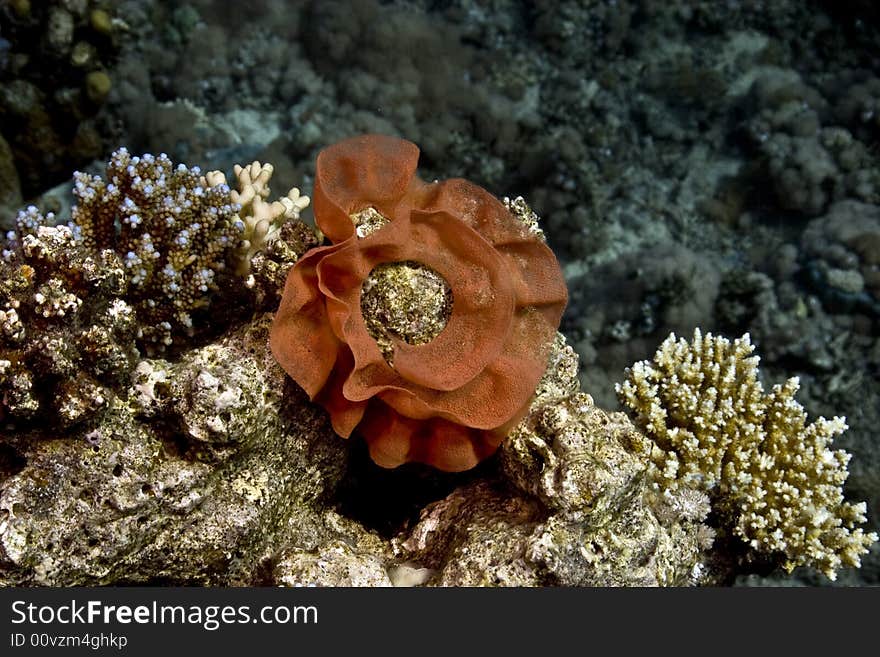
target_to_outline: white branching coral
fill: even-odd
[[[275,168],[270,164],[262,164],[257,160],[246,166],[234,165],[234,172],[238,182],[238,190],[230,191],[230,198],[239,208],[236,218],[242,231],[237,272],[243,275],[249,273],[251,258],[276,238],[279,230],[286,221],[299,219],[300,213],[309,205],[310,197],[301,195],[298,188],[291,188],[285,196],[271,202],[266,200],[270,193],[269,183]],[[226,185],[226,177],[221,171],[210,171],[205,176],[207,184],[211,186]]]
[[[683,485],[704,489],[731,530],[755,549],[784,555],[786,569],[801,565],[816,567],[833,580],[839,567],[860,565],[860,557],[878,537],[858,527],[865,521],[866,504],[845,502],[842,490],[850,454],[829,448],[834,438],[848,428],[843,417],[819,418],[808,426],[806,411],[794,398],[800,384],[796,377],[766,393],[758,378],[758,360],[747,334],[732,343],[722,336],[702,335],[698,328],[691,343],[670,334],[650,361],[640,361],[627,370],[627,380],[615,387],[621,402],[635,413],[654,443],[652,458],[659,484],[673,490]]]

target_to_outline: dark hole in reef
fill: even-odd
[[[762,553],[754,550],[741,538],[733,534],[722,514],[712,509],[704,522],[715,531],[711,553],[713,557],[705,564],[711,571],[717,586],[735,586],[738,574],[747,574],[759,577],[786,577],[785,572],[781,566],[782,561],[780,553]]]
[[[13,448],[4,444],[0,444],[0,482],[12,477],[21,472],[26,466],[27,462],[26,458]]]
[[[291,401],[282,407],[281,412],[287,431],[298,431],[297,427],[317,419],[324,423],[321,440],[338,441],[347,461],[344,477],[326,501],[326,506],[387,538],[394,536],[407,526],[415,523],[423,509],[430,503],[441,500],[458,487],[478,479],[491,478],[497,470],[497,457],[490,458],[473,469],[462,473],[445,473],[421,464],[407,464],[394,469],[381,468],[371,460],[366,443],[356,432],[347,440],[332,434],[326,413],[315,405],[309,405],[306,393],[288,377],[285,383],[284,396]],[[267,563],[264,570],[267,584],[271,584],[273,563]]]
[[[349,454],[349,466],[346,477],[332,500],[338,512],[389,538],[417,521],[422,510],[430,503],[441,500],[458,487],[484,477],[495,470],[497,458],[490,458],[471,470],[459,473],[445,473],[421,464],[407,464],[394,469],[381,468],[370,459],[366,443],[356,436],[351,436],[352,445]]]
[[[260,561],[257,565],[254,572],[252,585],[257,586],[276,586],[276,579],[273,573],[279,559],[277,555],[270,555]]]
[[[155,423],[154,428],[155,432],[161,441],[164,454],[171,458],[185,458],[190,450],[190,446],[185,436],[183,435],[172,426],[165,424]]]
[[[122,475],[123,471],[123,466],[120,464],[116,464],[113,469],[112,474],[114,477],[118,477]]]

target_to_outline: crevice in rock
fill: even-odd
[[[0,444],[0,484],[22,471],[26,467],[27,459],[11,446]]]
[[[388,538],[398,534],[404,527],[416,523],[422,510],[429,504],[443,499],[456,488],[485,477],[497,470],[497,457],[492,457],[471,470],[459,473],[445,473],[423,465],[410,463],[391,470],[379,467],[370,458],[366,444],[354,435],[347,476],[330,502],[339,513]]]

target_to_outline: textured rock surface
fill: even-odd
[[[293,414],[282,410],[283,374],[265,350],[267,322],[264,318],[219,342],[195,352],[152,382],[151,391],[116,401],[97,426],[70,436],[39,435],[3,436],[7,463],[0,476],[0,571],[3,583],[57,585],[156,582],[207,584],[252,581],[262,559],[287,542],[310,550],[325,541],[327,532],[315,507],[315,501],[329,494],[343,472],[344,442],[316,438],[330,433],[320,413],[301,403]],[[217,407],[223,396],[243,386],[248,388],[239,394],[251,404]],[[223,389],[214,406],[203,404],[203,394],[212,389]],[[156,407],[147,410],[141,400],[152,398]]]
[[[339,515],[334,495],[348,472],[357,443],[334,436],[325,417],[283,374],[266,349],[267,314],[205,347],[190,351],[180,361],[144,360],[135,369],[130,395],[117,397],[97,423],[68,434],[3,434],[0,446],[0,584],[73,585],[136,583],[325,585],[392,585],[684,584],[700,579],[703,549],[712,535],[701,523],[706,510],[699,502],[684,511],[658,496],[645,476],[645,441],[622,414],[607,415],[577,390],[576,356],[560,337],[530,415],[507,442],[502,454],[474,479],[424,508],[417,522],[381,536],[358,518]]]
[[[560,341],[555,347],[556,367],[549,370],[528,417],[501,447],[499,479],[478,481],[462,488],[424,510],[419,522],[397,546],[398,553],[437,572],[429,583],[443,585],[567,585],[590,586],[623,585],[686,585],[704,581],[703,551],[712,544],[712,531],[700,523],[708,513],[708,498],[692,490],[663,497],[646,475],[650,444],[621,413],[608,414],[595,406],[586,394],[563,395],[576,389],[576,355]]]

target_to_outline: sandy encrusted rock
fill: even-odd
[[[608,414],[589,403],[586,395],[578,395],[560,411],[548,406],[541,415],[567,416],[548,432],[546,423],[538,431],[522,425],[501,450],[504,475],[499,481],[480,481],[452,492],[447,498],[428,507],[410,533],[395,543],[399,555],[435,571],[428,583],[447,586],[509,585],[624,586],[688,585],[705,581],[704,552],[712,543],[713,533],[702,523],[709,511],[708,498],[694,491],[665,497],[646,475],[645,440],[622,413]]]
[[[332,536],[314,550],[303,546],[292,546],[281,551],[277,556],[276,562],[271,574],[272,581],[283,586],[332,586],[387,587],[406,583],[406,578],[399,571],[406,566],[389,567],[390,546],[388,542],[366,530],[358,524],[331,511],[326,511],[322,517],[324,527]]]
[[[269,314],[211,344],[188,352],[177,362],[144,359],[136,368],[128,396],[115,397],[97,423],[66,434],[3,435],[0,452],[0,583],[8,585],[83,585],[133,583],[389,586],[394,585],[527,585],[682,584],[700,580],[703,551],[711,535],[701,523],[707,510],[697,497],[690,506],[663,498],[646,477],[645,440],[621,414],[607,415],[577,390],[577,357],[559,336],[530,414],[505,443],[499,458],[480,476],[423,509],[420,521],[392,536],[379,536],[362,520],[337,514],[334,493],[347,474],[355,443],[333,435],[325,416],[285,377],[266,349]]]
[[[440,585],[567,585],[590,586],[619,585],[680,585],[697,583],[704,580],[703,555],[712,542],[712,532],[702,523],[709,511],[708,497],[692,490],[664,495],[648,475],[649,442],[622,413],[609,414],[594,406],[590,397],[577,391],[577,357],[559,336],[531,412],[501,447],[499,479],[479,481],[464,487],[425,509],[417,526],[394,542],[399,555],[436,571],[428,583]]]
[[[344,442],[326,439],[331,431],[321,414],[296,395],[284,400],[285,377],[266,351],[266,317],[212,345],[196,351],[166,373],[168,386],[154,385],[153,393],[174,395],[179,390],[193,391],[168,405],[168,413],[143,418],[134,393],[127,402],[118,398],[96,426],[68,435],[3,435],[5,457],[0,465],[0,579],[4,584],[59,585],[166,582],[208,584],[253,581],[259,562],[281,545],[290,544],[311,550],[325,541],[327,530],[319,515],[316,501],[330,494],[346,465]],[[217,388],[227,390],[245,384],[250,405],[232,404],[225,407],[225,426],[236,430],[233,448],[208,450],[191,429],[209,427],[218,409],[200,403],[200,392],[191,385],[205,370],[225,379]],[[245,383],[238,376],[242,371],[254,375]]]

